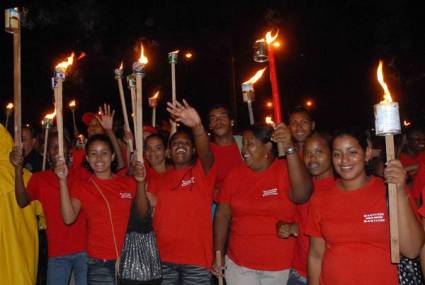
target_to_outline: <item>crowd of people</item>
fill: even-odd
[[[7,201],[14,211],[28,211],[20,219],[38,225],[39,237],[46,231],[46,241],[39,244],[40,254],[37,279],[37,259],[26,260],[30,282],[21,284],[75,285],[117,284],[116,261],[120,259],[132,207],[136,206],[140,219],[151,219],[162,265],[162,279],[140,284],[206,284],[214,284],[222,277],[228,285],[263,285],[284,284],[293,285],[424,284],[425,262],[425,235],[424,226],[425,208],[422,204],[422,193],[425,189],[425,131],[417,126],[409,127],[397,138],[396,159],[386,162],[384,149],[378,138],[366,130],[349,127],[331,133],[316,131],[318,126],[307,110],[297,106],[290,114],[288,124],[267,125],[259,124],[252,125],[236,134],[231,112],[226,105],[214,105],[204,114],[183,100],[166,105],[170,116],[179,126],[176,132],[147,126],[143,129],[144,145],[143,161],[138,161],[130,146],[135,145],[133,133],[116,130],[115,113],[109,105],[104,105],[95,113],[87,113],[82,117],[86,127],[85,138],[75,131],[72,138],[64,132],[64,157],[59,156],[58,133],[52,127],[47,142],[47,168],[43,170],[42,142],[32,128],[24,127],[22,131],[22,146],[13,146],[9,134],[2,128],[2,140],[10,141],[9,145],[0,151],[2,163],[15,170],[10,172],[14,198]],[[397,189],[399,245],[401,264],[391,263],[387,183],[395,184]],[[285,150],[285,156],[278,157],[277,144]],[[8,254],[5,263],[15,264],[13,255]],[[36,200],[43,210],[27,210],[35,207]],[[15,235],[31,235],[30,230],[20,232]],[[6,266],[5,274],[17,274]],[[47,256],[45,262],[42,257],[45,250]],[[203,114],[208,122],[202,122]]]

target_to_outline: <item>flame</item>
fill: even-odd
[[[123,70],[123,63],[122,61],[118,69],[121,71]]]
[[[274,123],[271,116],[266,116],[265,119],[265,123],[271,125],[275,124]]]
[[[404,120],[403,123],[404,126],[407,127],[411,125],[411,122],[407,121],[409,120]]]
[[[82,52],[77,59],[78,61],[84,58],[85,56],[86,58],[86,53],[84,52]]]
[[[152,100],[156,100],[159,96],[160,91],[157,91],[153,96],[148,99]]]
[[[170,53],[177,54],[179,53],[179,50],[174,50],[176,51],[173,51]]]
[[[258,42],[264,42],[266,41],[262,38],[263,39],[256,40],[256,44]]]
[[[273,41],[277,38],[278,34],[279,31],[276,31],[276,33],[273,37],[271,34],[271,31],[267,32],[266,36],[266,40],[267,44],[269,44],[273,43]]]
[[[267,68],[264,68],[256,72],[256,74],[247,81],[242,84],[253,84],[261,78],[263,74],[266,69]]]
[[[13,109],[14,106],[13,103],[7,103],[9,104],[5,107],[9,110]]]
[[[139,59],[137,60],[142,64],[146,64],[148,63],[148,59],[144,54],[144,48],[142,43],[141,46],[141,54]]]
[[[193,57],[193,54],[191,52],[187,52],[185,55],[186,58],[189,59]]]
[[[47,114],[46,114],[44,118],[49,120],[53,120],[53,119],[56,115],[56,108],[53,113]]]
[[[72,52],[72,53],[67,59],[67,60],[60,63],[56,66],[56,69],[64,69],[62,70],[66,71],[67,67],[71,65],[72,65],[74,58],[74,52]]]
[[[70,100],[69,107],[71,108],[76,107],[76,102],[77,101],[73,100],[71,102]]]
[[[377,69],[377,77],[378,81],[382,87],[384,91],[384,100],[379,103],[388,103],[392,102],[392,98],[389,90],[387,85],[384,80],[384,77],[382,69],[383,69],[383,62],[381,59],[379,62],[379,65]]]

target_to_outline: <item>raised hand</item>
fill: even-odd
[[[388,183],[396,184],[398,189],[400,190],[404,189],[406,181],[407,173],[406,171],[399,160],[392,160],[387,162],[387,166],[384,171],[384,174],[385,182]]]
[[[281,124],[276,125],[274,129],[274,134],[273,132],[272,140],[277,143],[281,143],[283,146],[285,150],[289,148],[294,146],[290,129],[283,123],[279,123]]]
[[[10,161],[14,167],[23,167],[23,163],[24,159],[23,154],[23,150],[22,145],[20,146],[14,146],[9,156]]]
[[[99,116],[96,116],[97,119],[101,125],[105,130],[112,130],[113,126],[113,119],[115,112],[113,109],[111,112],[111,107],[110,105],[105,103],[102,109],[102,106],[99,106]]]
[[[54,170],[55,173],[59,179],[60,180],[65,180],[68,174],[68,169],[64,158],[62,157],[58,157]]]
[[[144,182],[146,177],[146,171],[144,166],[142,162],[138,161],[135,161],[133,167],[133,175],[136,181],[139,182]]]
[[[167,105],[168,105],[167,110],[171,115],[174,120],[182,123],[188,127],[192,128],[197,126],[202,123],[199,115],[196,110],[192,107],[184,100],[183,99],[183,104],[180,103],[176,101],[172,102],[173,103],[168,102]]]

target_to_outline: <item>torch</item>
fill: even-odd
[[[176,77],[175,66],[178,61],[178,56],[179,50],[178,50],[168,53],[168,60],[171,65],[172,89],[172,102],[176,101]],[[177,125],[175,121],[173,119],[171,122],[171,135],[176,132]]]
[[[269,64],[270,72],[270,77],[274,110],[274,120],[277,125],[282,122],[281,108],[276,69],[276,65],[274,53],[274,49],[273,43],[276,39],[278,35],[278,31],[273,37],[270,31],[266,34],[265,40],[263,39],[256,41],[255,46],[254,61],[259,62],[264,62],[268,60]],[[285,153],[285,151],[282,144],[278,143],[278,150],[279,156],[283,156]],[[267,45],[267,54],[265,53],[266,43]]]
[[[135,75],[128,75],[127,78],[128,87],[130,90],[131,96],[132,114],[134,131],[136,131],[137,126],[136,125],[136,86],[136,82],[134,76]]]
[[[156,125],[156,109],[158,101],[159,93],[161,92],[157,91],[153,96],[149,98],[149,105],[152,109],[152,125],[155,129]]]
[[[66,75],[65,73],[67,68],[73,63],[74,57],[74,52],[67,59],[67,60],[60,63],[55,67],[54,76],[52,79],[52,83],[54,91],[55,103],[56,116],[56,120],[58,132],[59,156],[64,157],[64,148],[63,125],[63,108],[62,110],[63,104],[63,82],[65,79]]]
[[[124,94],[123,86],[122,82],[123,72],[123,64],[122,61],[120,67],[114,70],[115,75],[115,79],[117,80],[119,91],[120,98],[122,109],[123,116],[124,120],[124,127],[127,132],[130,132],[130,128],[128,119],[127,110]],[[130,154],[133,150],[133,144],[131,140],[130,139],[129,144]]]
[[[13,111],[14,106],[13,103],[8,103],[8,105],[6,107],[6,113],[5,128],[8,129],[8,124],[10,115]]]
[[[13,44],[14,72],[14,106],[15,110],[14,115],[14,141],[15,145],[21,145],[21,80],[21,44],[20,21],[20,14],[17,8],[11,8],[5,10],[5,28],[6,32],[13,34]]]
[[[77,137],[79,133],[78,129],[77,128],[75,115],[76,105],[76,101],[74,100],[72,100],[68,105],[72,113],[73,124],[73,128],[75,137]]]
[[[47,149],[49,130],[52,126],[53,120],[56,114],[56,109],[53,113],[49,114],[46,115],[42,121],[42,127],[44,128],[45,132],[44,140],[43,153],[43,161],[42,168],[43,172],[46,168],[47,150]]]
[[[394,143],[394,135],[401,132],[399,109],[398,102],[393,102],[387,84],[385,83],[382,70],[383,62],[380,60],[377,72],[377,78],[384,91],[384,100],[379,103],[374,105],[375,127],[376,136],[385,136],[386,152],[386,157],[387,161],[391,160],[395,158]],[[390,223],[391,251],[391,263],[400,263],[399,248],[398,214],[397,188],[395,184],[388,184],[388,191]]]
[[[247,81],[243,83],[242,82],[242,87],[243,101],[247,103],[249,114],[250,125],[254,125],[254,118],[252,106],[252,102],[253,102],[255,98],[254,87],[254,83],[259,80],[262,76],[266,68],[264,68],[256,72],[256,74]]]
[[[141,54],[138,61],[134,62],[133,67],[133,72],[136,78],[136,96],[135,105],[136,115],[135,113],[136,119],[136,127],[135,132],[136,138],[137,160],[143,162],[143,132],[142,99],[142,78],[145,76],[144,67],[148,62],[148,58],[144,54],[144,49],[141,43]]]

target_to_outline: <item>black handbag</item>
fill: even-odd
[[[152,227],[152,220],[150,212],[147,218],[143,220],[140,216],[134,203],[132,204],[127,231],[119,262],[119,278],[120,284],[160,284],[162,276],[161,265],[155,234]]]

